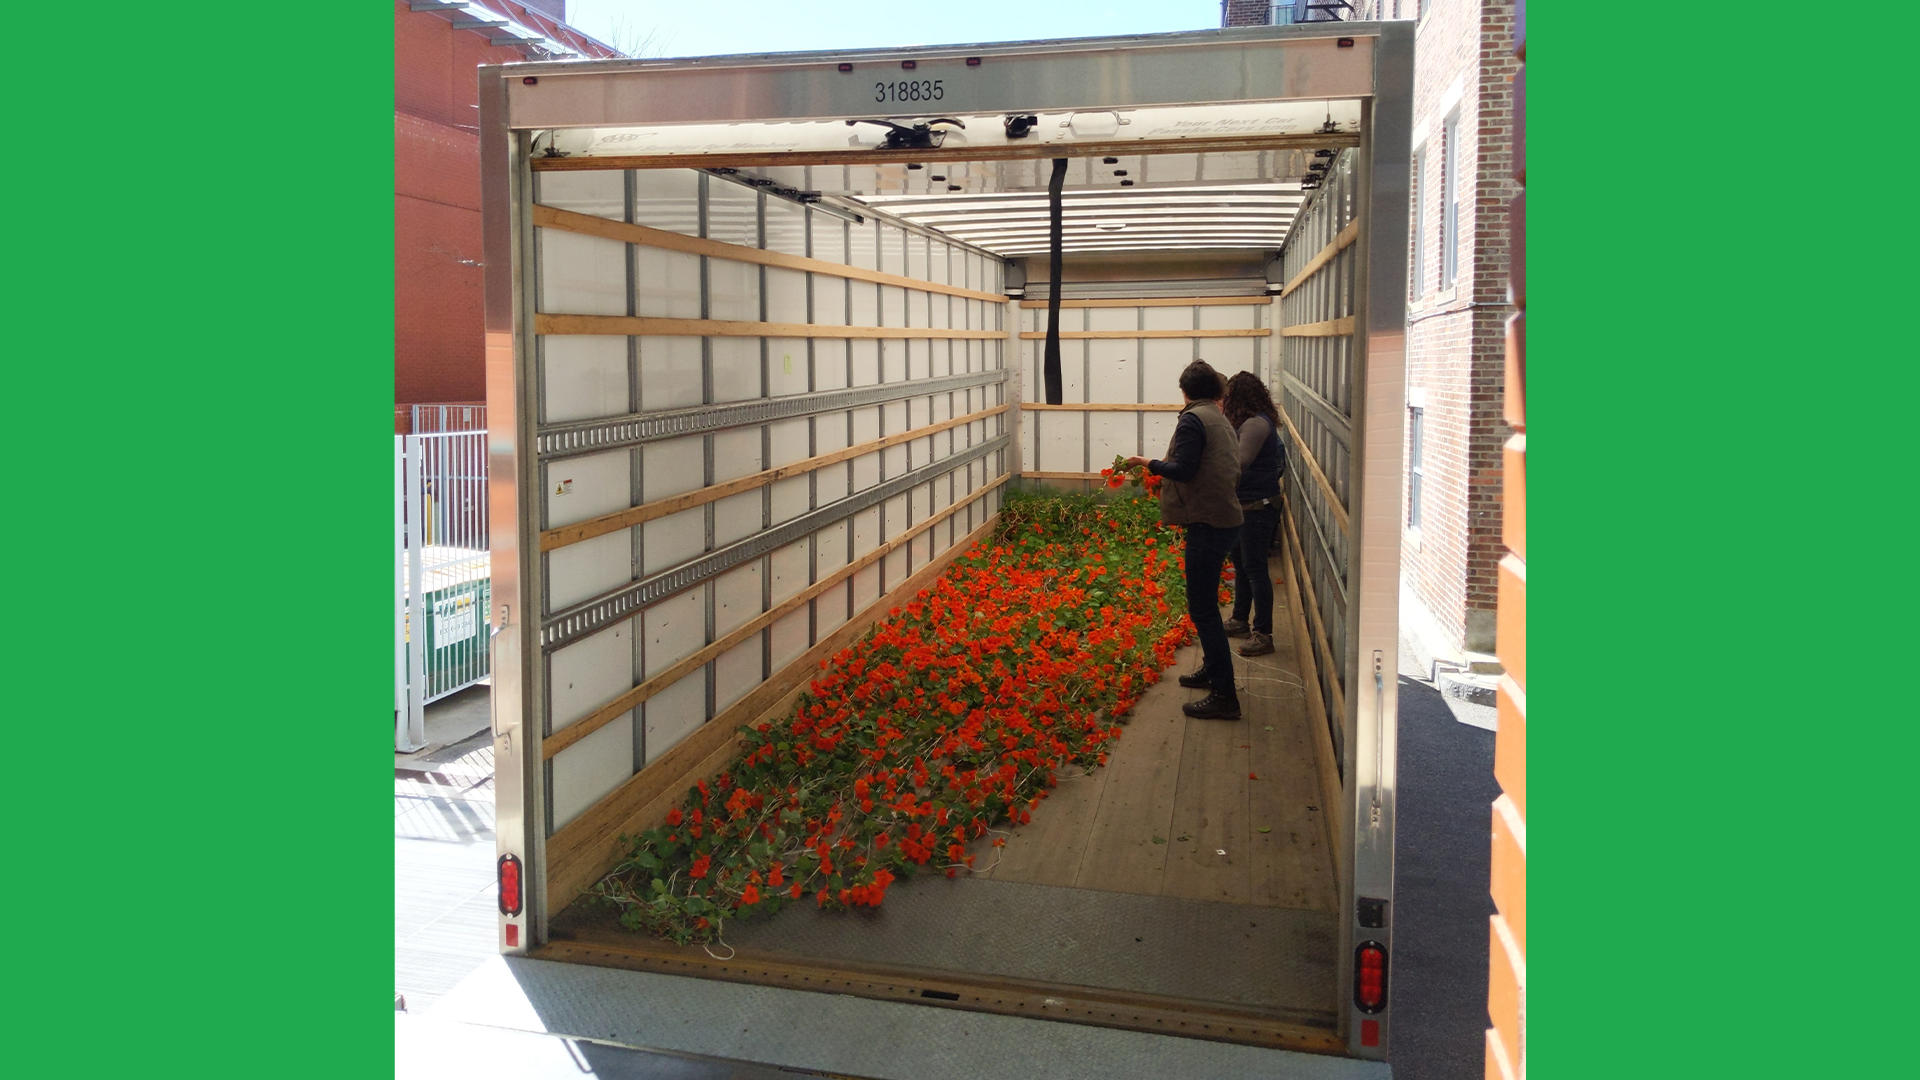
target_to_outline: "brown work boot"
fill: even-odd
[[[1249,624],[1244,620],[1237,618],[1230,618],[1223,623],[1225,632],[1228,637],[1239,637],[1246,636],[1249,632]]]
[[[1272,635],[1255,631],[1250,633],[1250,640],[1236,651],[1242,656],[1249,657],[1268,655],[1275,651]]]

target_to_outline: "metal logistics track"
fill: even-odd
[[[647,442],[954,391],[1001,382],[1008,378],[1005,368],[989,371],[854,388],[752,400],[733,404],[703,405],[546,427],[537,436],[537,452],[542,461],[621,448]]]
[[[1004,433],[982,443],[818,509],[771,530],[764,531],[695,560],[632,583],[605,595],[549,615],[541,634],[541,650],[548,652],[593,634],[636,611],[837,522],[1006,447],[1013,437]]]

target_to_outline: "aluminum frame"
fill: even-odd
[[[1345,635],[1348,711],[1342,719],[1348,854],[1343,873],[1339,1007],[1351,1054],[1384,1059],[1389,1042],[1384,1026],[1374,1046],[1363,1046],[1349,991],[1358,897],[1392,897],[1400,460],[1403,423],[1407,189],[1411,120],[1413,27],[1402,23],[1343,23],[1063,41],[686,60],[518,64],[481,70],[482,188],[487,260],[487,357],[494,487],[495,739],[500,850],[521,855],[527,867],[527,914],[501,923],[527,929],[506,951],[521,952],[546,936],[545,825],[540,789],[538,744],[522,726],[542,694],[538,635],[525,632],[526,597],[541,595],[537,547],[514,511],[520,492],[534,489],[536,421],[522,406],[533,369],[532,300],[522,260],[531,246],[530,145],[536,128],[879,115],[857,92],[866,76],[846,80],[832,65],[917,63],[916,77],[953,77],[970,56],[990,57],[994,81],[966,85],[941,104],[944,111],[1110,110],[1150,104],[1255,99],[1358,98],[1361,102],[1358,264],[1352,445],[1359,448],[1348,496],[1353,526],[1352,619]],[[1020,460],[1024,426],[1017,411],[1001,426],[1001,444]],[[1367,937],[1391,943],[1391,916],[1384,927],[1365,927]],[[1007,348],[1017,347],[1018,315],[1009,315]],[[1018,403],[1018,384],[995,396]]]

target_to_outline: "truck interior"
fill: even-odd
[[[489,190],[490,267],[489,333],[490,400],[515,416],[512,444],[495,452],[495,602],[520,603],[495,661],[502,859],[527,868],[525,908],[503,915],[503,951],[554,959],[1362,1057],[1385,1055],[1384,1001],[1355,1006],[1355,947],[1390,945],[1393,670],[1380,679],[1380,641],[1392,642],[1399,512],[1398,337],[1367,330],[1402,320],[1406,252],[1368,241],[1374,227],[1404,237],[1405,169],[1405,102],[1381,110],[1379,27],[1342,23],[1344,38],[1304,27],[1171,37],[1217,49],[1194,61],[1290,64],[1291,94],[1146,104],[1094,87],[1037,92],[1018,107],[941,112],[967,78],[1049,50],[1002,45],[859,57],[722,58],[690,76],[711,80],[728,67],[855,81],[881,99],[860,113],[698,120],[702,106],[649,83],[660,122],[625,123],[602,81],[672,73],[656,63],[511,66],[493,88],[492,150],[512,166]],[[721,944],[678,945],[624,929],[591,889],[639,832],[732,759],[731,732],[790,707],[807,674],[990,531],[1009,484],[1092,490],[1115,455],[1164,456],[1180,402],[1176,376],[1193,359],[1260,375],[1280,408],[1287,463],[1274,567],[1274,654],[1235,661],[1243,721],[1188,720],[1173,675],[1198,664],[1195,646],[1134,707],[1105,767],[1061,779],[1032,817],[957,879],[917,875],[871,911],[815,911],[810,904],[728,924]],[[1368,91],[1323,97],[1304,57],[1363,69]],[[1057,395],[1047,379],[1049,323],[1058,333]],[[1129,44],[1087,52],[1086,63],[1125,62]]]

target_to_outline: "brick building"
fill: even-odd
[[[1461,666],[1494,648],[1498,563],[1502,554],[1500,505],[1502,449],[1507,433],[1502,417],[1508,249],[1506,207],[1513,194],[1511,134],[1514,0],[1361,0],[1348,6],[1315,0],[1224,0],[1223,23],[1228,26],[1324,20],[1417,20],[1407,356],[1408,392],[1407,478],[1403,521],[1401,622],[1423,665]]]
[[[462,4],[434,0],[395,0],[395,382],[396,432],[408,431],[411,404],[484,401],[481,217],[476,67],[534,59],[620,56],[620,52],[564,24],[565,0],[471,0]]]

